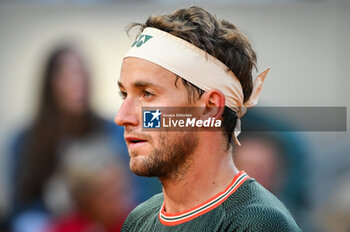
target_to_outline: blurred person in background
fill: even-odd
[[[349,169],[346,173],[339,177],[337,177],[336,183],[332,186],[331,193],[326,199],[324,203],[319,209],[316,215],[315,214],[315,219],[319,221],[320,227],[318,231],[325,232],[329,231],[336,232],[350,232],[350,180],[350,174]]]
[[[247,135],[246,137],[242,136],[242,143],[246,146],[237,147],[234,155],[234,159],[236,162],[238,168],[244,170],[257,180],[258,182],[271,192],[277,195],[280,194],[288,171],[285,154],[281,147],[281,145],[278,139],[266,133],[262,134],[255,133]]]
[[[52,232],[72,232],[91,231],[116,232],[121,230],[121,226],[130,210],[130,199],[129,194],[131,190],[128,185],[129,181],[126,170],[110,152],[98,153],[96,151],[105,149],[105,145],[100,150],[100,146],[104,145],[102,141],[98,144],[91,144],[88,140],[83,143],[76,144],[69,149],[64,158],[59,172],[67,186],[68,191],[74,206],[71,211],[51,223],[47,231]]]
[[[334,143],[329,143],[327,148],[320,150],[318,154],[322,157],[316,164],[318,170],[314,178],[315,185],[313,187],[313,191],[319,195],[314,196],[316,206],[314,212],[312,220],[316,221],[318,226],[316,231],[322,232],[326,232],[330,231],[335,232],[350,232],[350,151],[350,138],[348,134],[339,139]]]
[[[51,53],[44,68],[43,83],[38,112],[32,124],[25,130],[19,133],[12,146],[12,153],[9,158],[10,174],[9,178],[11,205],[9,220],[13,231],[33,231],[38,232],[50,219],[52,212],[44,198],[46,192],[50,192],[49,184],[59,164],[62,154],[71,143],[94,136],[98,134],[106,136],[105,143],[112,147],[115,155],[120,157],[122,161],[128,162],[128,157],[123,138],[123,129],[97,116],[91,109],[89,101],[90,89],[89,74],[84,59],[76,49],[69,45],[65,45],[58,48]],[[160,190],[154,182],[132,175],[133,182],[138,182],[135,195],[129,194],[136,202],[140,202]]]
[[[254,178],[267,189],[278,197],[290,210],[305,231],[313,231],[314,226],[310,218],[311,205],[310,192],[309,188],[311,181],[309,176],[313,170],[310,164],[310,155],[308,151],[308,144],[291,131],[293,127],[289,123],[277,119],[273,114],[269,115],[259,112],[259,107],[252,111],[242,120],[242,131],[241,139],[242,147],[234,147],[233,157],[238,168],[246,171],[250,176]]]

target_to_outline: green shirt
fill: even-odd
[[[235,176],[231,184],[222,192],[194,208],[177,214],[169,214],[165,212],[162,193],[156,195],[147,201],[141,204],[130,213],[123,225],[122,231],[129,232],[152,231],[156,232],[167,231],[194,231],[203,232],[208,231],[212,232],[217,231],[233,231],[237,232],[262,231],[281,231],[285,232],[292,231],[301,231],[290,213],[283,204],[277,198],[244,172],[243,171]]]

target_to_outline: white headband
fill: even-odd
[[[176,36],[155,28],[147,27],[143,31],[132,45],[130,49],[124,58],[129,57],[135,57],[145,59],[161,66],[193,84],[204,91],[208,91],[212,89],[218,89],[225,95],[225,104],[237,114],[238,118],[234,132],[234,139],[236,144],[240,145],[237,137],[241,130],[240,118],[246,113],[247,109],[252,107],[257,104],[260,94],[263,82],[270,68],[268,68],[255,79],[252,94],[248,101],[243,104],[244,100],[243,91],[240,82],[235,75],[227,66],[217,59],[209,54],[190,43]]]

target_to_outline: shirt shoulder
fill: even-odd
[[[292,216],[287,214],[282,210],[278,208],[270,206],[253,205],[246,208],[240,215],[241,219],[239,224],[242,231],[251,232],[275,231],[276,232],[282,231],[287,232],[297,232],[301,230],[296,223]],[[232,229],[237,225],[231,225]]]
[[[138,231],[138,229],[137,228],[145,222],[150,220],[150,218],[158,217],[158,213],[160,209],[163,202],[163,193],[159,193],[148,200],[142,203],[135,208],[128,216],[123,225],[122,230],[123,231]]]
[[[280,231],[292,232],[297,231],[301,231],[293,217],[287,208],[271,193],[252,178],[242,185],[235,194],[224,203],[225,219],[228,228],[226,231]]]

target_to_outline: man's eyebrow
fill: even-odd
[[[145,87],[151,86],[155,85],[149,82],[143,81],[138,81],[133,84],[135,87]]]
[[[135,81],[137,82],[133,83],[133,86],[136,87],[144,87],[155,86],[155,84],[149,82],[143,81]],[[118,82],[118,86],[121,88],[125,89],[123,85],[119,80]]]

